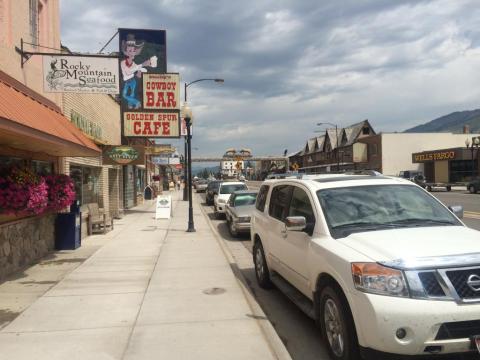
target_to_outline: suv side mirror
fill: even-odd
[[[451,212],[459,218],[463,218],[464,212],[463,206],[459,205],[453,205],[448,207]]]
[[[306,222],[306,218],[302,216],[289,216],[291,217],[286,217],[285,222],[286,229],[289,231],[304,231],[307,225]]]

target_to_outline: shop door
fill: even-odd
[[[135,200],[134,177],[134,170],[133,166],[125,166],[124,169],[124,207],[128,209],[134,206],[135,206]]]
[[[120,204],[119,191],[119,186],[118,169],[108,169],[108,188],[109,202],[109,206],[110,214],[114,216],[118,216]]]
[[[428,162],[424,164],[424,175],[426,179],[427,182],[434,182],[434,162]]]
[[[440,161],[435,161],[435,182],[440,183],[448,183],[449,181],[449,161],[447,160],[444,160]]]

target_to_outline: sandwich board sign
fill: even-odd
[[[170,195],[166,196],[162,196],[160,195],[158,196],[157,197],[156,208],[156,212],[155,219],[168,219],[171,217],[172,209],[171,201],[171,197]]]

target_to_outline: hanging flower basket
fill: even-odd
[[[44,178],[38,176],[28,169],[11,168],[4,176],[0,176],[0,212],[11,215],[11,214],[18,215],[40,214],[46,210],[48,203],[48,196],[47,185]]]
[[[66,175],[61,174],[59,175],[50,175],[46,176],[45,180],[48,187],[48,209],[59,211],[71,205],[75,199],[75,195],[74,184],[71,178]]]

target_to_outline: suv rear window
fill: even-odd
[[[230,194],[236,191],[243,190],[247,190],[247,189],[246,185],[242,184],[222,184],[219,191],[220,194]]]
[[[259,191],[256,202],[255,207],[256,205],[256,209],[262,212],[264,211],[266,202],[267,196],[269,190],[269,186],[267,185],[262,185]]]
[[[218,190],[219,187],[221,182],[219,181],[213,181],[209,183],[208,184],[208,189],[211,190]]]

